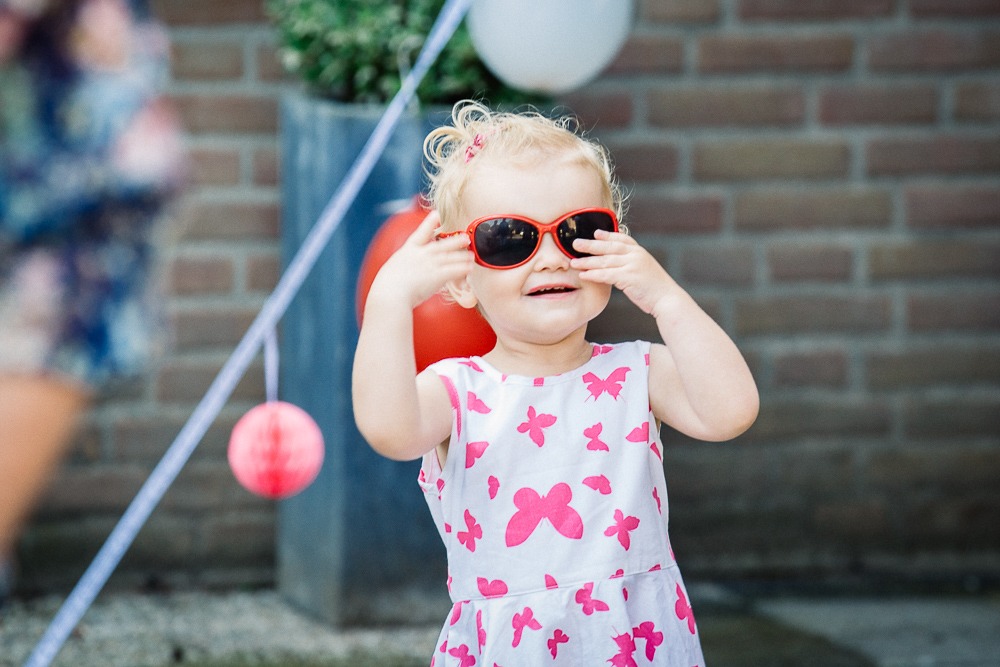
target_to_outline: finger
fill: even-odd
[[[436,210],[431,210],[424,218],[407,239],[407,243],[422,245],[431,241],[435,235],[435,231],[440,225],[440,216]]]

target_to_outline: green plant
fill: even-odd
[[[312,94],[345,102],[381,103],[391,98],[400,87],[401,78],[415,59],[445,0],[267,0],[267,9],[279,32],[279,56],[285,68],[302,79]],[[451,39],[418,90],[418,98],[424,104],[449,104],[464,98],[481,98],[495,104],[526,100],[524,96],[503,84],[481,63],[463,24]]]

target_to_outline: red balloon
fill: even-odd
[[[246,413],[234,426],[228,448],[229,464],[238,482],[251,492],[271,499],[284,498],[297,494],[315,480],[321,468],[324,456],[323,436],[315,421],[301,408],[286,402],[275,401],[258,405]]]
[[[492,349],[496,342],[495,333],[483,317],[474,309],[467,309],[457,304],[447,301],[439,295],[435,295],[414,309],[414,343],[416,363],[418,372],[435,362],[445,358],[483,355]],[[359,324],[363,316],[364,306],[368,293],[378,271],[385,262],[407,239],[430,211],[421,206],[419,198],[415,198],[410,207],[390,217],[375,235],[367,251],[361,266],[357,289],[357,315]]]

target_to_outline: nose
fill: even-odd
[[[569,258],[559,247],[556,242],[554,235],[554,231],[547,231],[542,235],[537,252],[534,258],[534,264],[536,269],[550,268],[568,268],[569,264]]]

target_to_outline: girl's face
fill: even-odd
[[[581,281],[577,270],[570,268],[570,258],[561,251],[550,234],[544,234],[538,252],[524,265],[510,269],[492,269],[475,264],[468,277],[468,289],[473,299],[459,301],[467,307],[477,304],[501,341],[551,345],[562,341],[575,333],[584,334],[587,323],[603,311],[610,298],[611,286]],[[551,222],[571,211],[587,207],[606,207],[600,177],[594,169],[564,157],[538,159],[523,166],[487,161],[472,166],[477,170],[466,186],[459,212],[465,226],[477,218],[492,215],[516,214],[544,223]]]

